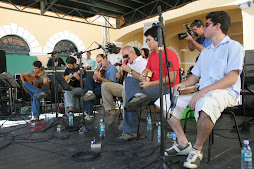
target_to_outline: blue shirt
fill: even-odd
[[[97,62],[95,60],[91,59],[87,60],[88,59],[85,59],[88,64],[91,68],[91,70],[94,70],[95,68],[95,66]]]
[[[212,44],[212,39],[208,39],[204,37],[198,37],[196,40],[196,42],[200,44],[205,48],[206,48]]]
[[[104,76],[103,74],[103,78],[105,78],[112,81],[113,82],[117,82],[116,73],[118,72],[116,68],[116,67],[111,64],[110,64],[107,69],[103,68],[101,68],[105,70]],[[103,84],[103,80],[102,83],[100,84]]]
[[[240,43],[230,39],[227,35],[215,48],[213,44],[213,43],[202,51],[198,60],[191,72],[197,76],[200,77],[199,83],[200,87],[199,86],[200,91],[203,88],[215,83],[225,77],[230,71],[235,70],[239,70],[239,75],[236,83],[233,85],[227,88],[228,91],[230,95],[231,95],[237,99],[238,98],[240,93],[241,83],[240,75],[242,71],[243,66],[244,56],[245,55],[244,50]]]

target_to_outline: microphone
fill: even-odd
[[[104,51],[106,52],[106,49],[101,45],[96,42],[95,42],[99,47],[100,48]]]
[[[46,54],[55,54],[59,52],[53,51]]]

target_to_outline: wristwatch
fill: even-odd
[[[132,74],[132,70],[133,72],[132,68],[129,73],[131,76]]]

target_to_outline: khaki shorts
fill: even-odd
[[[199,115],[199,113],[201,110],[205,112],[211,119],[214,124],[218,119],[225,108],[230,107],[232,107],[236,105],[236,99],[227,92],[227,90],[218,89],[209,92],[204,95],[203,97],[198,100],[195,106],[195,118],[197,122]],[[192,93],[194,94],[188,94],[180,95],[178,98],[176,106],[172,115],[181,120],[181,118],[185,109],[188,105],[191,99],[196,93]],[[164,111],[169,111],[171,102],[170,101],[170,97],[168,93],[166,96],[166,103],[165,100],[165,94],[163,97],[164,102],[163,103]],[[160,108],[160,99],[156,100],[155,105]]]

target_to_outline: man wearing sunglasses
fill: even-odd
[[[213,43],[202,51],[198,60],[192,70],[192,74],[184,81],[174,87],[175,91],[179,89],[193,85],[199,82],[199,91],[193,94],[179,95],[176,105],[171,118],[167,119],[168,123],[175,132],[177,139],[177,143],[174,143],[172,147],[166,149],[164,154],[167,156],[182,155],[188,155],[187,159],[184,163],[184,167],[189,168],[198,168],[203,157],[202,149],[205,142],[224,109],[236,105],[240,93],[241,81],[240,76],[243,68],[244,50],[240,43],[230,39],[227,35],[228,29],[230,25],[230,16],[224,11],[210,12],[206,17],[207,21],[204,33],[207,38],[212,39]],[[197,131],[196,142],[192,145],[188,140],[185,135],[181,125],[180,120],[186,107],[188,106],[195,111],[195,118],[197,122]],[[170,111],[166,109],[166,105],[171,105],[169,95],[167,95],[164,111],[164,115]],[[158,107],[160,104],[160,98],[155,103]]]
[[[187,31],[187,35],[189,35],[184,39],[188,42],[188,46],[190,50],[190,51],[194,51],[196,49],[200,52],[205,48],[212,44],[212,40],[205,37],[204,34],[204,25],[202,20],[196,20],[192,22],[191,27],[191,28],[193,32],[198,38],[195,40],[191,37]]]
[[[113,101],[113,96],[118,97],[122,97],[123,99],[123,106],[125,103],[125,99],[124,82],[123,83],[123,84],[111,82],[107,82],[102,84],[101,90],[103,102],[103,107],[104,105],[105,111],[109,113],[108,120],[108,124],[111,125],[114,121],[118,114],[117,114],[115,109],[115,105]],[[127,77],[129,76],[137,78],[139,78],[142,72],[145,68],[147,64],[147,60],[143,58],[141,57],[143,56],[138,56],[137,52],[134,47],[129,46],[125,46],[122,50],[122,55],[125,60],[123,63],[121,67],[122,71],[128,72]],[[119,72],[115,74],[118,79],[123,78],[121,73],[120,74]],[[123,128],[119,126],[120,129]],[[124,81],[124,79],[121,80]]]

